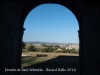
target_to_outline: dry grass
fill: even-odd
[[[61,55],[62,56],[80,56],[78,54],[74,54],[64,53],[53,53],[47,52],[49,53],[43,52],[24,52],[21,54],[27,55],[31,55],[29,56],[22,56],[22,68],[28,66],[32,65],[46,61],[57,57]],[[46,57],[37,57],[37,54],[46,54],[48,56]]]
[[[46,52],[24,52],[21,54],[29,54],[33,56],[36,56],[38,54],[46,54],[50,57],[52,57],[55,56],[53,57],[61,55],[68,56],[79,56],[79,54],[75,54],[65,53],[58,53]]]
[[[23,54],[31,54],[31,56],[22,56],[22,68],[27,68],[25,69],[30,68],[42,68],[44,70],[47,68],[53,68],[51,69],[56,68],[66,68],[64,69],[69,68],[76,68],[76,71],[72,72],[74,71],[66,72],[68,71],[62,72],[58,72],[60,71],[55,72],[51,72],[53,71],[49,72],[48,71],[46,72],[47,71],[40,72],[36,71],[38,72],[32,71],[25,71],[27,72],[23,71],[22,70],[21,75],[41,75],[39,74],[44,75],[79,75],[79,56],[78,58],[79,55],[78,54],[74,54],[62,53],[50,53],[36,52],[23,52]],[[49,56],[45,57],[37,57],[36,54],[46,54]]]

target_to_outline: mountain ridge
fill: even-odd
[[[28,41],[30,42],[26,42],[24,43],[36,44],[77,44],[75,43],[63,43],[51,42],[47,42],[35,41]]]

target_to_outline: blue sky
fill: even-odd
[[[61,5],[57,4],[44,4],[40,5],[36,7],[32,10],[30,12],[27,16],[24,23],[24,27],[26,30],[24,31],[23,40],[25,42],[34,41],[49,42],[65,43],[77,43],[78,36],[78,32],[77,32],[79,29],[78,22],[76,18],[72,12],[67,8]]]

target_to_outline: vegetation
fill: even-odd
[[[66,48],[62,48],[63,53],[67,53],[67,52]]]
[[[47,48],[42,49],[42,52],[53,52],[55,49],[51,46],[47,46]]]
[[[41,46],[45,46],[44,47],[40,47],[39,45],[39,49],[37,46],[30,44],[32,45],[30,45],[25,48],[26,45],[22,45],[25,47],[21,47],[26,49],[23,49],[23,53],[24,55],[28,53],[24,51],[29,51],[27,52],[31,55],[23,56],[22,57],[21,68],[34,68],[32,67],[36,68],[41,67],[41,68],[50,67],[54,68],[57,67],[65,67],[66,69],[66,65],[68,67],[75,67],[77,70],[77,72],[75,71],[73,74],[76,72],[77,73],[78,73],[79,68],[77,67],[78,65],[78,60],[77,62],[78,58],[78,54],[75,53],[78,53],[76,49],[75,48],[71,49],[67,49],[63,47],[64,48],[60,48],[60,46],[45,45],[45,44]],[[39,56],[39,57],[36,55],[48,55],[46,57],[42,56],[43,57]],[[26,75],[29,74],[25,72],[25,74],[22,70],[22,75]],[[64,59],[68,58],[67,61]],[[69,54],[64,54],[66,53],[71,53]],[[71,55],[71,57],[69,56],[66,55]],[[47,52],[51,52],[50,53],[46,53]],[[56,50],[59,49],[61,50]],[[41,53],[44,52],[45,52],[45,53]],[[52,53],[55,52],[57,53]],[[73,58],[74,56],[74,60]],[[60,62],[60,66],[59,64]],[[79,74],[75,74],[77,75]]]
[[[77,52],[75,48],[71,48],[73,49],[70,49],[70,53],[78,54],[77,53]]]
[[[58,64],[59,64],[59,62],[62,62],[63,63],[64,61],[67,61],[67,60],[63,60],[63,56],[67,58],[68,57],[67,54],[61,53],[59,55],[58,53],[49,53],[49,54],[47,53],[44,54],[47,55],[47,57],[38,57],[38,56],[36,56],[38,53],[36,52],[35,53],[30,52],[30,54],[32,54],[33,56],[24,56],[24,57],[22,57],[22,69],[23,67],[31,66],[31,65],[37,64],[37,63],[45,62],[46,61],[51,59],[53,59],[58,57],[62,57],[62,58],[57,59],[57,61],[59,60]],[[75,57],[75,60],[78,55],[71,54],[71,58],[72,56]],[[70,60],[73,60],[75,62],[76,61],[70,58]],[[53,62],[57,63],[54,59]],[[43,55],[42,53],[39,53],[40,55]],[[63,55],[63,56],[60,56],[60,55]],[[60,60],[59,60],[60,59]],[[69,60],[69,59],[68,59]],[[50,63],[51,63],[51,62]],[[52,64],[51,64],[52,65]]]
[[[63,53],[71,53],[78,54],[78,51],[74,48],[65,50],[67,49],[63,48],[61,49],[63,49]]]
[[[40,50],[43,52],[47,52],[47,48],[44,48]]]
[[[24,43],[26,42],[22,42],[22,51],[25,52],[25,51],[32,52],[30,51],[34,52],[32,51],[39,52],[50,52],[63,53],[68,53],[79,54],[79,50],[78,52],[75,48],[69,49],[64,48],[66,47],[60,48],[60,46],[56,45],[54,45],[56,46],[43,44],[41,45],[45,48],[38,49],[40,48],[35,48],[35,46],[31,44],[30,46],[25,49],[26,44]],[[57,50],[57,49],[61,49],[62,50]]]
[[[33,46],[29,46],[27,49],[27,51],[36,51],[35,47]]]

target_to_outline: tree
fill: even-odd
[[[42,47],[47,47],[47,45],[45,44],[41,44],[44,46]]]
[[[36,51],[35,47],[34,46],[30,46],[26,49],[29,51]]]
[[[48,52],[47,49],[48,48],[44,48],[40,50],[43,52]]]
[[[70,53],[71,52],[70,49],[67,49],[67,52]]]
[[[67,53],[67,52],[66,48],[62,48],[63,52],[63,53]]]
[[[70,53],[75,53],[76,55],[77,52],[75,48],[71,48],[73,49],[70,49]]]
[[[57,49],[61,47],[57,45],[54,47],[57,48]]]
[[[53,52],[54,50],[54,49],[52,46],[48,46],[47,50],[49,51],[47,52]]]
[[[25,49],[26,44],[24,44],[26,43],[22,41],[22,49]]]

